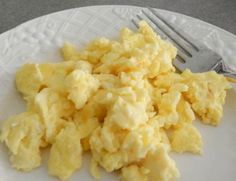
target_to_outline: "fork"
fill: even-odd
[[[230,69],[223,60],[221,56],[201,43],[182,31],[171,23],[165,20],[165,18],[160,15],[155,9],[149,7],[145,9],[142,9],[141,14],[137,14],[133,19],[132,17],[132,22],[137,28],[139,20],[143,20],[147,21],[154,30],[156,32],[164,39],[166,39],[173,43],[178,49],[176,58],[173,62],[174,66],[181,72],[185,70],[185,69],[189,69],[193,72],[197,73],[204,72],[212,70],[220,74],[222,74],[226,77],[232,82],[236,82],[236,72]]]

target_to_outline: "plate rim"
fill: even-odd
[[[0,37],[6,34],[15,29],[25,25],[39,19],[39,18],[43,18],[43,17],[57,14],[62,13],[67,11],[71,11],[81,9],[89,8],[104,7],[104,8],[106,7],[110,8],[111,7],[122,7],[139,8],[146,8],[146,7],[135,5],[92,5],[90,6],[86,6],[71,8],[57,11],[42,15],[26,21],[19,24],[5,31],[0,34]],[[164,9],[156,8],[154,6],[154,10],[155,9],[168,14],[176,14],[174,15],[185,17],[192,20],[197,21],[208,26],[216,29],[230,36],[236,40],[236,35],[222,28],[210,23],[205,21],[198,18],[193,17],[188,15],[177,12]]]

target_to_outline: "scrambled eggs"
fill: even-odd
[[[5,143],[9,150],[12,166],[19,170],[29,171],[39,166],[41,162],[41,149],[46,146],[50,147],[50,154],[48,162],[48,168],[49,174],[56,176],[63,180],[67,180],[71,174],[81,167],[83,152],[90,150],[92,155],[90,171],[95,178],[100,179],[98,166],[102,167],[108,172],[121,171],[121,181],[172,181],[180,175],[174,161],[169,155],[169,151],[184,152],[190,152],[196,154],[201,154],[203,145],[201,135],[192,123],[196,114],[204,124],[218,125],[222,114],[222,107],[226,94],[225,90],[230,88],[228,81],[223,76],[213,72],[200,73],[194,74],[189,69],[180,74],[176,73],[172,64],[177,52],[176,48],[156,35],[146,22],[141,21],[137,33],[126,28],[122,29],[118,40],[111,40],[104,38],[93,40],[83,50],[79,51],[67,42],[63,47],[62,52],[65,61],[60,63],[34,64],[25,64],[16,72],[16,87],[27,102],[27,108],[26,112],[11,117],[5,121],[1,129],[1,141]]]

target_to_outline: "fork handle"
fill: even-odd
[[[230,72],[224,72],[220,73],[222,74],[231,82],[236,83],[236,73]]]
[[[236,83],[236,72],[231,70],[226,63],[222,60],[220,61],[219,61],[213,69],[214,70],[218,73],[223,75],[231,82]]]

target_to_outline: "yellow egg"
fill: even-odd
[[[98,162],[97,162],[93,159],[91,159],[90,164],[90,173],[95,179],[99,180],[101,177],[100,172],[98,166]]]
[[[173,125],[176,125],[179,117],[176,108],[178,103],[180,99],[181,94],[179,92],[175,91],[173,91],[163,94],[159,103],[157,103],[159,113],[157,116],[161,119],[165,120],[164,123],[165,127],[168,128]]]
[[[148,180],[155,181],[170,181],[174,179],[179,177],[179,173],[178,169],[177,169],[174,161],[169,157],[168,152],[166,148],[160,145],[159,146],[156,150],[150,151],[143,161],[142,166],[143,164],[143,167],[149,170],[148,174]]]
[[[72,100],[74,103],[77,109],[81,109],[86,103],[89,98],[96,92],[99,87],[99,81],[95,78],[90,73],[82,71],[83,70],[75,70],[70,74],[68,75],[65,81],[66,81],[67,88],[69,95],[68,94],[68,99]]]
[[[65,61],[74,60],[80,59],[79,58],[79,54],[75,47],[71,44],[69,43],[64,43],[63,47],[61,48],[61,52],[63,57]]]
[[[13,167],[19,170],[29,171],[39,166],[41,162],[40,148],[42,141],[42,137],[44,133],[43,126],[42,126],[40,118],[38,114],[31,112],[25,112],[11,117],[5,121],[1,129],[1,141],[5,142],[10,152],[10,160]]]
[[[77,170],[82,166],[82,152],[91,152],[92,156],[90,164],[90,174],[97,179],[101,178],[99,171],[100,166],[108,172],[116,171],[117,173],[121,172],[121,181],[171,181],[179,177],[179,172],[174,162],[169,155],[170,151],[201,153],[203,145],[200,134],[193,125],[194,117],[199,117],[204,124],[219,125],[226,93],[230,86],[226,78],[214,72],[196,73],[187,70],[182,73],[177,73],[172,63],[176,56],[178,50],[168,42],[161,39],[145,21],[140,21],[138,31],[133,31],[127,28],[121,29],[119,36],[116,40],[110,40],[106,38],[100,38],[93,40],[80,50],[70,43],[65,43],[61,50],[64,61],[59,63],[25,64],[16,72],[16,87],[23,96],[27,103],[27,112],[11,117],[5,121],[1,130],[1,141],[5,143],[10,152],[10,159],[13,167],[24,171],[28,171],[40,165],[40,149],[46,146],[50,147],[50,155],[48,163],[49,174],[56,176],[62,180],[67,180]]]
[[[133,180],[138,181],[148,181],[148,178],[146,174],[144,172],[143,174],[142,168],[140,168],[136,165],[129,165],[131,166],[124,167],[122,168],[121,181],[129,181]]]
[[[39,65],[37,64],[26,64],[22,66],[16,73],[15,79],[17,90],[23,94],[25,96],[31,96],[37,94],[43,84],[43,80],[44,80],[43,76],[40,70],[39,69]]]
[[[146,113],[145,108],[141,103],[135,103],[137,104],[132,103],[132,104],[128,102],[120,97],[118,97],[116,101],[112,107],[109,111],[107,116],[106,118],[109,122],[113,122],[119,126],[120,127],[124,129],[132,130],[137,128],[140,125],[145,123],[148,119],[148,117]]]
[[[191,152],[197,154],[201,154],[202,152],[202,145],[203,145],[200,133],[198,131],[192,124],[187,123],[183,123],[178,128],[174,130],[171,136],[171,146],[173,150],[180,153],[185,152]]]
[[[181,97],[180,101],[179,101],[176,109],[178,113],[179,117],[178,123],[182,123],[184,122],[188,123],[192,123],[192,122],[195,118],[195,116],[190,104],[185,100],[183,99],[185,98]]]
[[[80,140],[80,135],[74,123],[71,122],[66,124],[65,128],[61,130],[59,134],[56,137],[55,141],[52,145],[50,152],[48,163],[48,169],[50,174],[58,177],[62,180],[64,180],[68,179],[71,174],[76,170],[80,168],[82,163],[82,150]]]
[[[35,108],[33,109],[38,112],[42,119],[45,127],[45,140],[50,143],[52,143],[55,138],[55,137],[64,126],[66,122],[65,118],[71,116],[75,109],[72,103],[62,94],[56,92],[49,88],[45,88],[39,93],[35,96],[34,104]]]
[[[182,77],[183,76],[185,80],[184,81],[189,88],[189,89],[186,93],[186,97],[187,97],[193,109],[196,113],[201,119],[203,123],[208,124],[214,125],[218,125],[222,116],[223,110],[223,106],[226,94],[225,90],[230,88],[231,87],[229,83],[226,78],[222,75],[220,75],[213,71],[204,73],[193,74],[188,70],[182,73]]]

